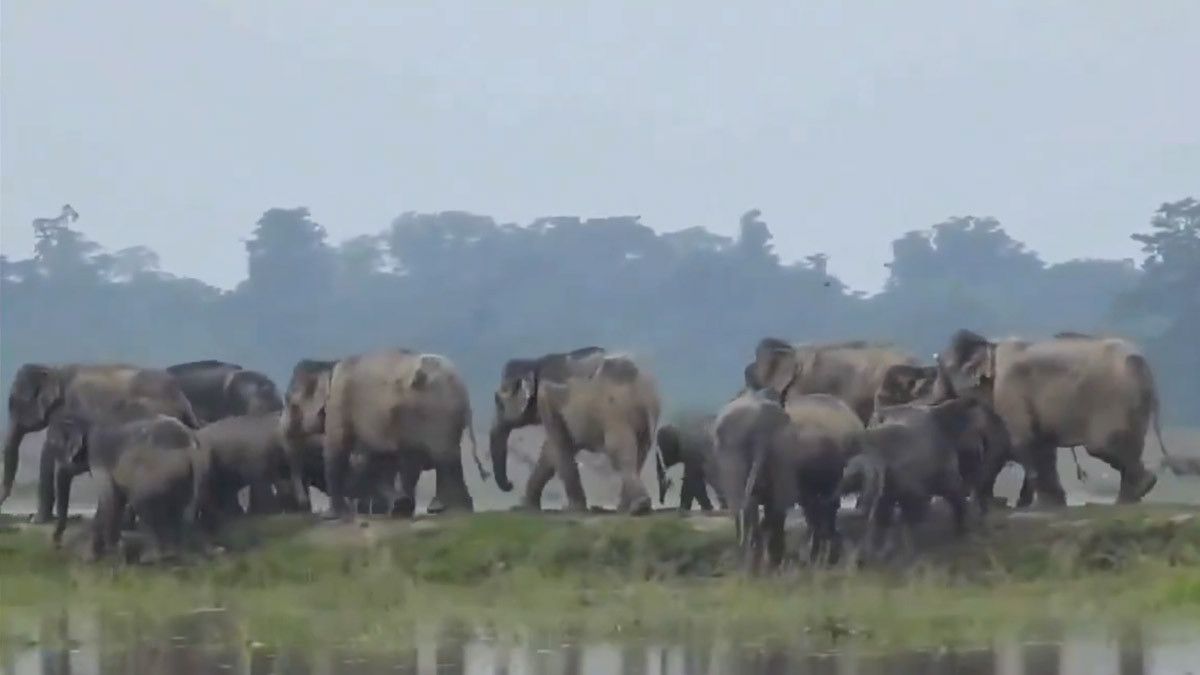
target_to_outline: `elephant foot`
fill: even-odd
[[[392,505],[390,513],[393,517],[412,518],[415,512],[415,500],[409,496],[402,496],[395,499]]]
[[[652,512],[652,504],[651,499],[647,496],[643,497],[638,497],[632,500],[628,508],[629,515],[638,516],[646,515]]]
[[[50,523],[52,521],[52,517],[50,515],[37,513],[39,514],[34,514],[29,517],[29,523],[41,525]]]
[[[1158,480],[1155,474],[1143,469],[1140,476],[1140,479],[1127,490],[1125,489],[1126,485],[1124,483],[1118,497],[1118,503],[1136,503],[1141,501],[1144,496],[1154,488]]]
[[[436,494],[431,500],[426,509],[427,513],[432,514],[439,514],[445,512],[447,507]]]
[[[331,522],[336,521],[349,522],[353,521],[354,515],[350,510],[339,510],[332,508],[328,508],[319,513],[319,520]]]

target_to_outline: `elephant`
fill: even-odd
[[[1056,448],[1080,446],[1121,473],[1117,503],[1137,503],[1156,485],[1157,477],[1144,466],[1142,459],[1146,433],[1152,424],[1164,457],[1169,457],[1159,427],[1159,401],[1153,373],[1145,357],[1128,341],[1117,338],[1098,338],[1070,332],[1042,342],[1011,339],[992,341],[964,328],[952,335],[946,350],[937,357],[942,385],[951,394],[983,400],[1005,421],[1016,455],[1030,458],[1039,505],[1065,506],[1065,494],[1056,471]]]
[[[999,472],[1008,461],[1016,462],[1022,467],[1024,474],[1017,505],[1021,509],[1032,503],[1034,493],[1033,468],[1030,458],[1016,454],[1004,422],[990,406],[981,403],[964,409],[971,419],[964,427],[957,441],[961,450],[960,457],[980,456],[982,463],[977,469],[968,462],[964,467],[964,476],[973,490],[981,508],[986,510],[994,499],[994,485]],[[934,405],[951,399],[936,366],[918,366],[899,364],[891,367],[886,371],[875,398],[875,412],[871,421],[872,425],[880,421],[880,412],[893,407],[911,404]]]
[[[0,486],[0,506],[10,496],[18,467],[20,443],[27,434],[44,429],[61,415],[69,413],[87,420],[99,420],[125,403],[140,405],[149,413],[165,414],[178,419],[189,428],[195,429],[200,426],[191,405],[174,378],[164,371],[125,364],[81,364],[51,365],[28,363],[21,366],[14,378],[8,398],[9,424],[5,437],[3,482]],[[34,523],[50,522],[54,508],[54,458],[43,451],[39,468],[37,511],[33,518]]]
[[[230,416],[250,415],[282,410],[282,400],[274,382],[264,374],[246,369],[239,365],[217,360],[202,360],[170,366],[165,370],[174,377],[192,405],[193,409],[201,423],[211,423]]]
[[[910,404],[879,409],[880,417],[862,434],[859,453],[848,462],[838,490],[841,495],[860,491],[867,512],[868,526],[862,549],[870,557],[886,537],[895,509],[899,508],[903,522],[906,547],[911,552],[912,529],[924,518],[931,497],[938,496],[946,500],[952,509],[956,534],[961,536],[966,530],[966,505],[968,489],[963,479],[962,459],[971,455],[971,449],[962,446],[958,441],[971,422],[971,401],[957,398],[932,406]],[[982,457],[976,455],[973,459],[976,465],[981,464]]]
[[[785,519],[792,506],[800,504],[811,533],[809,559],[816,563],[824,554],[831,562],[837,560],[840,543],[836,520],[839,507],[838,489],[846,459],[847,446],[845,437],[812,424],[798,425],[771,390],[744,391],[722,408],[713,424],[715,451],[722,492],[727,496],[745,566],[753,572],[758,570],[762,554],[762,533],[766,530],[768,563],[773,569],[781,564],[785,547]],[[818,417],[828,401],[806,402],[807,396],[797,396],[791,405],[811,417]],[[841,400],[815,394],[845,408],[847,414],[857,419]]]
[[[45,451],[56,458],[57,522],[53,536],[54,544],[59,546],[67,520],[71,479],[81,471],[90,470],[99,487],[98,505],[93,523],[92,554],[97,560],[118,545],[121,535],[121,523],[126,506],[130,507],[151,539],[160,556],[179,553],[185,521],[194,522],[207,500],[211,458],[201,445],[195,431],[174,417],[158,414],[125,421],[97,421],[68,413],[56,419],[47,430]]]
[[[542,424],[546,438],[526,486],[520,508],[540,509],[543,489],[556,470],[565,490],[568,511],[583,512],[588,508],[576,460],[577,451],[605,452],[621,479],[619,511],[635,515],[649,513],[653,505],[639,474],[652,446],[661,408],[657,382],[645,369],[637,365],[632,358],[594,346],[563,353],[550,353],[535,359],[512,359],[503,366],[500,385],[494,395],[495,413],[489,436],[491,458],[498,487],[507,493],[514,488],[507,475],[508,439],[513,429]],[[656,455],[660,495],[666,490],[666,476],[660,455]]]
[[[889,345],[868,343],[861,341],[811,345],[794,345],[776,338],[766,337],[756,347],[754,361],[746,367],[744,373],[747,389],[768,388],[782,394],[786,386],[795,394],[830,394],[846,402],[854,411],[864,425],[868,422],[874,407],[876,393],[887,369],[894,365],[918,365],[916,358]]]
[[[298,487],[292,480],[279,421],[281,412],[275,411],[227,417],[206,425],[197,431],[198,440],[210,454],[212,462],[211,489],[216,518],[243,514],[237,496],[242,488],[249,488],[249,513],[261,514],[283,509],[274,494],[278,485],[288,481],[288,488],[294,490]]]
[[[347,502],[347,470],[351,453],[356,448],[374,455],[390,456],[403,468],[426,461],[432,463],[437,479],[437,492],[447,510],[473,511],[473,503],[463,475],[461,441],[464,430],[468,434],[477,468],[486,480],[487,474],[480,459],[472,425],[472,413],[466,386],[455,365],[444,356],[396,348],[378,350],[333,361],[302,360],[294,367],[279,424],[286,444],[290,471],[303,479],[302,451],[298,444],[306,435],[319,434],[323,442],[322,460],[330,506],[324,518],[351,518]],[[301,508],[308,508],[307,490],[298,490]]]
[[[680,496],[680,511],[685,512],[690,510],[693,502],[697,502],[703,511],[711,511],[713,506],[709,498],[708,487],[712,486],[721,509],[727,509],[727,502],[721,490],[712,433],[716,414],[684,417],[676,422],[659,427],[656,436],[656,443],[661,454],[663,465],[666,469],[682,462],[684,468]],[[665,496],[660,493],[660,501]]]

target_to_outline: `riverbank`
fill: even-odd
[[[120,618],[109,623],[129,626],[131,637],[155,620],[211,608],[229,609],[246,640],[285,644],[317,641],[384,650],[418,626],[449,620],[540,630],[563,629],[598,637],[669,635],[697,627],[752,639],[804,634],[817,643],[850,639],[881,645],[972,644],[1004,631],[1033,630],[1056,623],[1112,625],[1158,618],[1174,623],[1200,621],[1200,508],[1164,505],[1120,507],[1092,505],[1051,513],[999,513],[961,542],[944,538],[949,524],[939,512],[918,534],[919,560],[910,567],[888,571],[848,569],[810,570],[798,566],[770,579],[747,579],[736,572],[729,517],[659,513],[642,518],[601,515],[482,513],[467,517],[420,518],[412,522],[368,518],[354,524],[321,523],[306,517],[283,516],[243,521],[224,535],[224,555],[171,568],[82,563],[73,554],[86,538],[86,522],[73,523],[64,552],[49,549],[49,529],[0,522],[0,640],[20,640],[43,613],[64,606],[85,606]],[[843,527],[852,539],[862,524],[849,515]],[[801,534],[793,531],[789,544],[796,549]]]

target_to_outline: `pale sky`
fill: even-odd
[[[992,215],[1051,262],[1080,257],[1141,257],[1130,237],[1162,202],[1200,194],[1200,2],[1193,0],[795,2],[512,0],[508,2],[233,0],[3,0],[0,23],[0,250],[18,258],[31,253],[31,220],[70,202],[82,216],[75,226],[111,249],[142,243],[158,251],[167,270],[229,288],[245,275],[244,238],[263,209],[306,204],[335,240],[381,231],[401,211],[469,210],[520,223],[542,215],[639,215],[659,231],[699,225],[731,235],[743,210],[760,208],[785,260],[825,251],[832,271],[857,289],[878,289],[894,237],[956,215]]]

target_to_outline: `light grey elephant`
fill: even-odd
[[[541,424],[546,432],[545,442],[526,486],[521,508],[540,509],[542,490],[556,471],[563,482],[570,511],[587,511],[587,504],[576,461],[577,451],[605,452],[621,478],[620,511],[641,515],[651,510],[651,499],[640,478],[640,471],[652,446],[661,408],[656,381],[628,356],[607,353],[603,348],[590,347],[567,353],[551,353],[536,359],[514,359],[505,364],[495,397],[495,416],[490,435],[490,449],[497,485],[506,492],[514,488],[507,475],[508,439],[513,429]],[[665,484],[665,472],[660,460],[657,466],[660,486]]]
[[[301,360],[295,367],[287,391],[280,425],[288,445],[289,467],[303,509],[307,507],[307,491],[304,485],[303,448],[293,446],[292,439],[301,440],[312,434],[320,434],[323,440],[323,462],[330,505],[325,518],[347,518],[352,516],[346,502],[347,472],[351,450],[358,448],[375,455],[393,455],[404,473],[406,463],[420,468],[424,462],[432,462],[436,475],[438,495],[447,510],[474,510],[463,472],[461,441],[464,431],[469,437],[477,466],[484,479],[488,477],[478,456],[467,389],[455,365],[444,356],[390,348],[332,361]]]
[[[942,385],[953,394],[977,398],[990,404],[1004,421],[1012,439],[1015,454],[1031,458],[1039,503],[1065,505],[1065,495],[1055,467],[1056,448],[1082,445],[1092,455],[1112,466],[1121,475],[1118,503],[1138,502],[1156,485],[1157,477],[1144,466],[1142,458],[1146,434],[1152,423],[1163,454],[1167,456],[1158,423],[1159,402],[1153,374],[1144,356],[1129,341],[1113,338],[1096,338],[1080,334],[1067,334],[1045,341],[1006,340],[992,341],[965,329],[954,333],[947,348],[938,358]]]
[[[761,339],[755,350],[755,360],[745,368],[746,386],[751,389],[767,388],[783,396],[786,387],[791,394],[827,394],[835,396],[848,404],[864,425],[869,421],[875,402],[875,397],[887,369],[898,364],[919,365],[914,357],[892,346],[858,341],[828,344],[795,345],[776,338]]]

